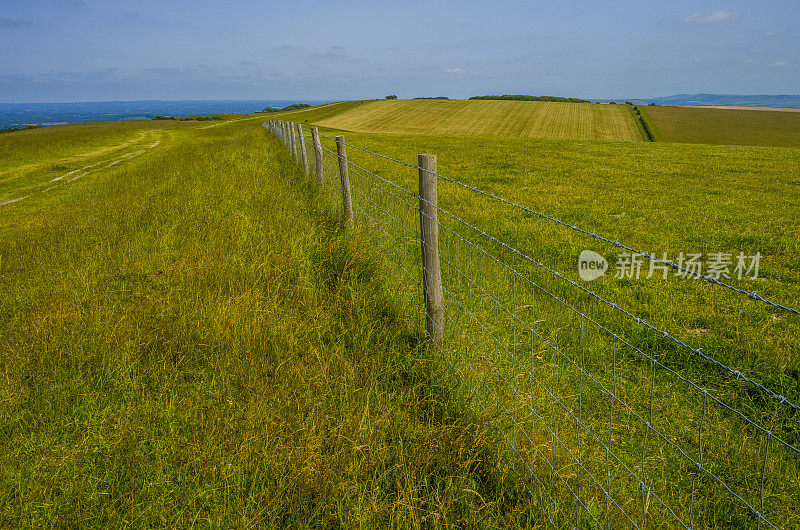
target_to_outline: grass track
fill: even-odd
[[[616,106],[569,103],[490,101],[392,100],[365,102],[351,107],[330,117],[316,116],[315,121],[320,125],[349,131],[406,134],[431,134],[461,136],[479,136],[629,141],[634,142],[641,141],[641,136],[627,109]]]
[[[535,526],[536,518],[484,427],[477,425],[448,386],[437,360],[427,355],[417,321],[407,318],[378,260],[358,234],[341,230],[337,219],[302,183],[299,171],[253,119],[208,129],[182,126],[162,146],[0,210],[0,527],[186,527],[201,525],[227,528],[316,526],[419,527],[431,523],[481,527]],[[27,161],[71,128],[41,131]],[[136,124],[109,125],[109,145],[137,134]],[[78,141],[68,154],[85,152]]]

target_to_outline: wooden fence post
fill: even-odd
[[[316,164],[316,176],[317,186],[321,187],[323,184],[323,152],[317,127],[312,127],[311,130],[314,148]]]
[[[288,123],[288,131],[290,143],[291,151],[295,159],[298,160],[298,152],[296,138],[294,132],[295,127],[293,123]]]
[[[353,225],[353,215],[351,194],[347,161],[346,150],[346,146],[344,136],[340,135],[335,137],[339,162],[341,186],[343,203],[343,211],[345,223],[351,226]]]
[[[438,347],[442,347],[443,335],[444,300],[441,275],[438,236],[437,180],[436,173],[436,155],[418,155],[419,175],[420,219],[423,274],[423,284],[426,320],[426,331],[428,336]]]
[[[298,123],[297,125],[298,141],[300,146],[300,150],[302,163],[306,177],[309,175],[309,168],[306,148],[304,140],[302,125]]]

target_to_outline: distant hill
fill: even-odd
[[[748,106],[800,108],[800,95],[732,95],[710,94],[681,94],[664,97],[644,100],[648,103],[669,106]]]

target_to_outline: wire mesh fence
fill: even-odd
[[[491,232],[491,227],[477,226],[443,204],[432,204],[438,214],[438,252],[444,298],[442,339],[435,343],[456,383],[478,414],[494,429],[505,453],[547,522],[554,527],[596,528],[699,527],[785,528],[800,527],[800,434],[797,403],[759,382],[757,377],[733,368],[562,274]],[[334,204],[342,205],[341,161],[348,170],[356,225],[365,227],[396,276],[399,291],[410,294],[422,315],[423,279],[421,228],[421,206],[427,200],[402,183],[415,182],[421,167],[339,141],[349,149],[347,160],[340,155],[335,139],[320,133],[318,146],[307,129],[266,123],[291,149],[290,134],[305,145],[307,173],[318,176],[322,189]],[[656,260],[653,256],[436,173],[439,183],[462,187],[488,201],[527,212]],[[797,310],[724,283],[709,281],[715,287],[796,318]],[[706,378],[685,367],[699,363],[713,376]],[[669,268],[679,265],[658,259]]]

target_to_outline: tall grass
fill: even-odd
[[[521,282],[505,268],[473,251],[459,237],[472,239],[516,269],[623,336],[662,363],[696,383],[790,443],[797,445],[796,414],[725,372],[605,308],[454,222],[444,238],[445,276],[448,347],[444,348],[467,389],[514,446],[506,454],[512,461],[527,463],[546,477],[551,472],[527,438],[533,430],[548,428],[532,417],[531,408],[550,404],[549,391],[564,401],[564,411],[554,406],[552,421],[564,444],[537,442],[573,485],[581,488],[578,468],[566,453],[578,453],[598,477],[610,476],[615,493],[637,520],[665,526],[672,516],[660,503],[640,495],[642,487],[615,463],[609,467],[600,441],[606,439],[627,466],[641,470],[649,485],[681,519],[708,527],[755,526],[757,517],[721,486],[703,477],[694,482],[695,471],[668,441],[678,444],[696,458],[704,452],[706,465],[753,506],[759,506],[759,484],[765,484],[764,514],[779,526],[792,526],[798,520],[797,460],[792,450],[774,451],[761,433],[719,407],[707,416],[702,393],[624,348],[557,304],[539,303],[535,318],[520,309],[532,307],[533,293],[519,291]],[[783,205],[798,202],[793,183],[797,149],[787,149],[456,138],[452,136],[346,133],[349,143],[413,163],[416,153],[437,153],[441,173],[600,233],[647,250],[678,252],[764,249],[759,280],[731,280],[738,286],[793,306],[798,283],[792,260],[798,242],[791,207],[760,208],[765,201]],[[630,280],[613,278],[613,260],[611,275],[587,287],[797,402],[797,319],[710,285],[677,277]],[[577,256],[585,247],[612,253],[615,248],[440,180],[439,205],[577,281]],[[367,210],[361,222],[373,228],[375,218],[391,225],[414,214],[405,206],[383,213],[386,204],[397,203],[376,178],[358,170],[351,172],[356,206]],[[415,170],[352,148],[348,155],[351,162],[415,191]],[[610,420],[607,395],[599,385],[617,390],[640,418],[649,416],[664,439],[654,439],[649,426],[631,415],[618,424]],[[531,327],[544,327],[567,354],[559,356],[515,326],[520,318]],[[604,518],[604,493],[590,484],[584,500],[595,517]],[[566,489],[558,487],[555,497],[567,507],[563,525],[578,524],[569,514],[582,513]],[[405,247],[404,228],[383,242],[388,262]],[[579,430],[566,410],[581,415],[596,439]],[[529,479],[542,504],[548,505],[547,491]],[[588,384],[575,367],[586,364],[595,380]],[[610,519],[624,527],[625,519],[618,513]],[[697,431],[702,430],[702,448],[698,448]]]
[[[473,527],[536,526],[538,517],[482,422],[472,417],[449,384],[438,358],[426,349],[417,318],[392,289],[376,255],[359,232],[342,230],[335,213],[308,188],[296,167],[253,121],[221,123],[219,127],[187,130],[152,151],[0,210],[0,470],[0,527],[212,526],[216,527],[359,526],[421,527],[433,524]]]

